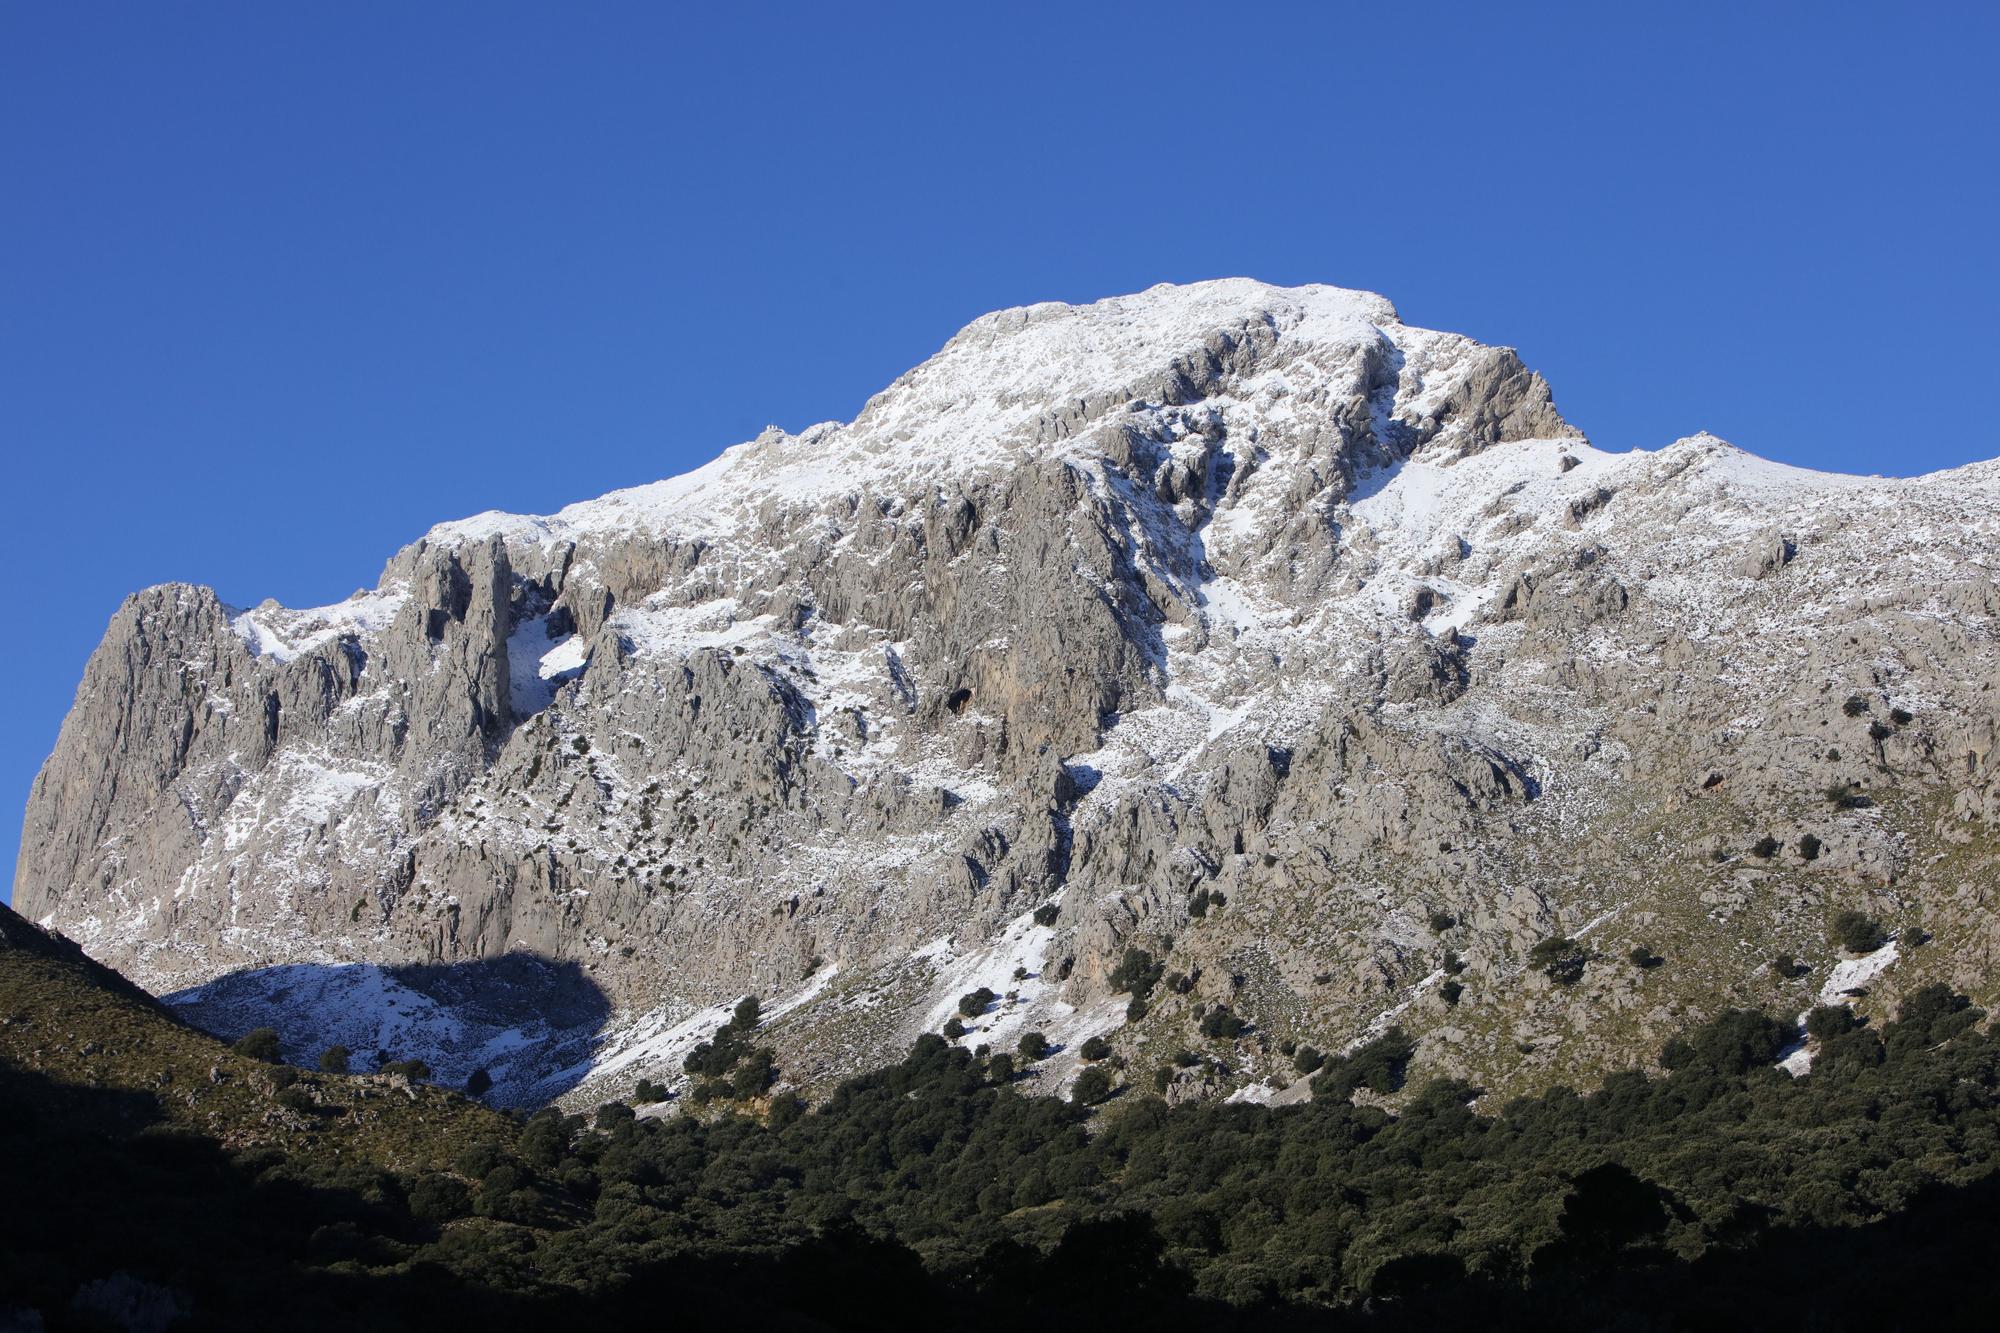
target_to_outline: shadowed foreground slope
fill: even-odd
[[[46,934],[0,905],[0,1064],[37,1076],[31,1101],[46,1118],[70,1132],[116,1134],[146,1126],[207,1136],[235,1148],[278,1148],[393,1169],[438,1160],[470,1136],[494,1133],[507,1124],[504,1117],[448,1092],[389,1076],[338,1076],[304,1072],[243,1057],[209,1034],[185,1025],[172,1011],[59,937]]]
[[[1300,1328],[1968,1328],[1996,1294],[1993,1259],[2000,1250],[2000,1042],[1976,1028],[1981,1015],[1939,988],[1881,1027],[1821,1024],[1814,1074],[1795,1081],[1768,1066],[1787,1028],[1755,1014],[1727,1014],[1674,1046],[1667,1075],[1619,1074],[1588,1096],[1561,1090],[1481,1114],[1464,1084],[1428,1084],[1392,1117],[1355,1092],[1356,1065],[1335,1063],[1307,1106],[1165,1106],[1128,1088],[1097,1107],[1017,1095],[1005,1066],[925,1038],[900,1063],[850,1081],[812,1111],[781,1095],[652,1120],[612,1104],[589,1123],[553,1112],[513,1121],[433,1089],[400,1089],[384,1078],[315,1077],[317,1111],[273,1067],[236,1057],[16,917],[0,916],[0,1160],[7,1163],[8,1206],[0,1209],[0,1316],[35,1309],[50,1327],[527,1328],[653,1322],[696,1328],[1014,1328],[1026,1321],[1105,1327]],[[1364,1077],[1392,1085],[1401,1074],[1391,1061]]]

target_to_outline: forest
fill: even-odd
[[[112,1275],[184,1317],[172,1327],[544,1327],[584,1318],[708,1328],[747,1321],[778,1328],[997,1328],[1050,1317],[1112,1327],[1542,1327],[1968,1327],[1984,1308],[2000,1226],[2000,1044],[1965,998],[1936,985],[1911,996],[1879,1030],[1834,1007],[1812,1014],[1813,1072],[1797,1079],[1771,1066],[1794,1025],[1732,1010],[1668,1044],[1655,1071],[1618,1072],[1592,1091],[1560,1089],[1496,1106],[1459,1081],[1405,1087],[1395,1041],[1322,1066],[1311,1103],[1287,1107],[1165,1103],[1134,1086],[1115,1087],[1096,1104],[1018,1094],[1009,1056],[983,1058],[926,1035],[898,1062],[846,1082],[820,1104],[717,1088],[700,1106],[660,1116],[611,1102],[590,1115],[494,1116],[450,1157],[391,1171],[343,1153],[237,1147],[166,1123],[155,1091],[70,1084],[0,1061],[0,1160],[8,1163],[0,1229],[0,1309],[38,1308],[53,1329],[114,1327],[80,1292]],[[717,1038],[747,1047],[755,1010]],[[300,1073],[286,1092],[347,1075]]]

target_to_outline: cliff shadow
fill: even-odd
[[[499,1106],[528,1107],[550,1103],[582,1081],[612,1010],[610,1000],[579,964],[526,953],[457,962],[399,965],[294,963],[247,969],[160,998],[183,1020],[232,1042],[257,1027],[275,1029],[287,1062],[315,1069],[330,1047],[346,1047],[350,1068],[362,1073],[392,1062],[420,1060],[430,1068],[433,1083],[461,1089],[482,1070],[492,1084],[482,1099]]]

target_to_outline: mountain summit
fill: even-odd
[[[679,1079],[684,1055],[754,992],[785,1077],[804,1087],[871,1064],[957,1016],[958,1042],[1004,1049],[1037,1030],[1056,1048],[1035,1077],[1064,1086],[1090,1036],[1170,1096],[1300,1096],[1298,1047],[1346,1048],[1399,1025],[1420,1069],[1528,1088],[1652,1054],[1660,1036],[1729,1004],[1881,1003],[1919,981],[1947,977],[1989,1003],[1994,929],[1982,903],[1995,819],[1997,465],[1903,481],[1826,475],[1770,464],[1705,435],[1626,455],[1592,449],[1514,352],[1404,325],[1381,296],[1230,280],[985,315],[843,423],[767,433],[689,474],[532,517],[490,513],[440,525],[390,559],[375,589],[329,608],[227,607],[207,588],[167,584],[128,598],[99,646],[27,809],[15,902],[214,1028],[275,1025],[300,1052],[332,1042],[425,1060],[446,1079],[487,1068],[505,1101],[625,1092],[636,1078]],[[477,989],[455,968],[516,953],[540,957]],[[1826,925],[1844,911],[1877,927],[1845,953]]]

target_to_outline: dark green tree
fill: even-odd
[[[1818,1005],[1808,1013],[1805,1024],[1807,1035],[1813,1040],[1823,1042],[1858,1029],[1860,1024],[1853,1012],[1845,1005]]]
[[[1739,1076],[1754,1068],[1771,1065],[1793,1036],[1793,1029],[1768,1015],[1757,1011],[1726,1010],[1685,1037],[1673,1039],[1662,1052],[1661,1064],[1669,1069],[1702,1069],[1728,1076]]]
[[[279,1063],[283,1060],[279,1034],[271,1027],[258,1027],[248,1032],[234,1043],[231,1048],[236,1054],[255,1060],[270,1063]]]
[[[516,1148],[522,1158],[533,1166],[543,1169],[553,1168],[569,1149],[573,1133],[580,1123],[551,1108],[535,1114],[522,1129]],[[466,1175],[484,1175],[483,1171],[460,1168]]]
[[[1830,943],[1847,952],[1859,954],[1871,952],[1881,947],[1886,938],[1881,926],[1875,919],[1856,909],[1841,909],[1834,914],[1827,927],[1827,936]]]
[[[1204,1036],[1212,1040],[1233,1040],[1247,1028],[1248,1024],[1225,1005],[1217,1004],[1209,1009],[1200,1020],[1199,1029]]]
[[[411,1215],[421,1221],[436,1225],[469,1215],[471,1204],[470,1192],[464,1183],[453,1176],[439,1172],[427,1172],[420,1175],[409,1190],[408,1205]]]
[[[775,1079],[774,1052],[768,1047],[757,1047],[739,1063],[731,1078],[731,1091],[736,1098],[745,1099],[761,1095]]]
[[[1582,979],[1588,960],[1588,951],[1581,943],[1567,937],[1558,936],[1540,941],[1530,950],[1528,962],[1560,985],[1570,985]]]
[[[1071,1093],[1072,1101],[1080,1105],[1093,1106],[1101,1103],[1110,1097],[1114,1085],[1110,1070],[1101,1064],[1093,1064],[1082,1071],[1076,1080]]]
[[[1114,992],[1128,992],[1141,999],[1148,999],[1164,973],[1164,965],[1157,961],[1147,950],[1128,946],[1124,951],[1118,964],[1109,975],[1108,983]]]

